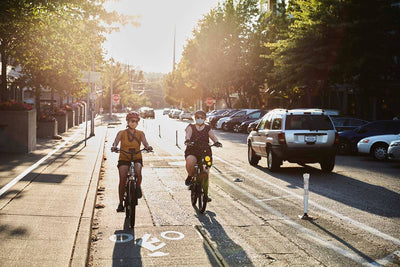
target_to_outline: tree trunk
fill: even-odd
[[[0,101],[6,101],[7,99],[7,76],[6,72],[7,68],[7,58],[4,46],[2,44],[0,47],[0,53],[2,66],[1,71],[0,93]]]

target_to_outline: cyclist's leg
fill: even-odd
[[[135,176],[137,177],[137,194],[137,198],[141,198],[142,196],[141,184],[142,180],[142,173],[141,175],[142,167],[142,162],[140,161],[138,161],[134,163]]]
[[[209,180],[209,169],[207,169],[204,171],[205,177],[203,178],[205,178],[203,182],[203,188],[204,192],[208,199],[207,200],[209,203],[211,200],[212,199],[208,196]]]
[[[195,167],[194,167],[197,161],[197,160],[196,156],[192,155],[187,155],[185,159],[186,161],[186,168],[188,175],[185,182],[186,185],[190,184],[190,181],[191,177],[195,175]]]
[[[123,199],[125,191],[126,181],[129,170],[129,166],[125,165],[121,165],[118,167],[119,171],[119,176],[120,180],[119,181],[119,198],[120,204],[123,203]]]

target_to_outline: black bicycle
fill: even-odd
[[[208,170],[212,165],[211,156],[203,152],[201,157],[195,165],[195,174],[192,179],[192,182],[190,186],[191,196],[191,202],[194,207],[198,204],[198,209],[201,214],[205,212],[208,200],[209,174]],[[213,145],[209,145],[209,147],[216,146],[218,147],[218,145],[214,144]],[[194,145],[194,143],[192,142],[187,145]],[[207,151],[207,149],[202,149],[202,151]]]
[[[145,148],[142,149],[136,152],[134,149],[130,149],[130,151],[126,151],[122,149],[117,149],[116,152],[122,152],[130,155],[130,166],[127,178],[126,184],[126,188],[124,196],[124,204],[126,216],[129,220],[129,224],[132,229],[135,224],[135,216],[136,206],[138,203],[137,191],[138,189],[138,180],[134,170],[134,165],[133,156],[143,151],[151,152]]]

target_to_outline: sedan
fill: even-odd
[[[395,140],[397,141],[392,141],[389,146],[388,151],[388,158],[391,160],[395,160],[400,161],[400,140]]]
[[[368,121],[361,119],[349,117],[331,116],[331,118],[337,131],[340,132],[347,130],[351,130],[363,125],[364,125],[369,122],[370,121]]]
[[[357,145],[358,151],[360,153],[368,154],[372,155],[375,159],[379,160],[383,160],[387,159],[388,155],[388,148],[391,142],[400,139],[400,134],[394,134],[396,135],[391,134],[393,135],[381,135],[368,137],[360,140]]]
[[[193,116],[193,113],[189,111],[182,111],[179,115],[179,119],[181,120],[188,119],[186,120],[191,120]]]

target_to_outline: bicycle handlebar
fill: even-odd
[[[222,144],[220,142],[216,142],[211,145],[207,144],[208,147],[214,147],[212,146],[218,147],[222,147]],[[197,143],[193,141],[189,142],[188,141],[187,146],[193,146]]]
[[[153,152],[153,150],[149,150],[145,148],[142,149],[138,151],[128,151],[118,148],[117,147],[115,152],[117,153],[118,152],[123,152],[130,155],[134,155],[139,153],[143,151],[152,152]]]

